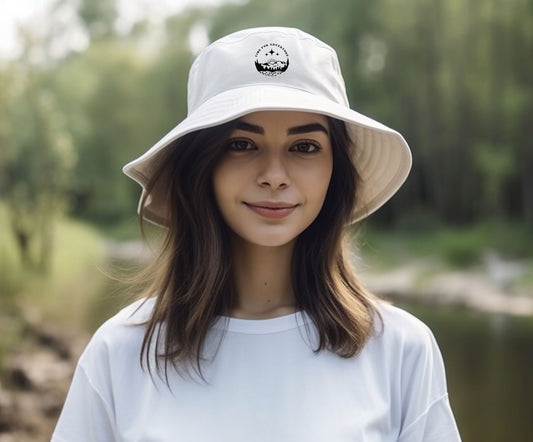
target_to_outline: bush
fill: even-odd
[[[370,261],[379,268],[384,268],[399,265],[406,260],[413,259],[424,259],[428,257],[440,258],[447,264],[456,268],[463,268],[479,264],[487,251],[492,250],[510,259],[525,259],[533,257],[533,232],[530,227],[522,223],[501,223],[487,222],[473,225],[458,227],[440,226],[436,225],[432,228],[427,227],[420,230],[413,229],[411,224],[406,228],[399,228],[395,230],[376,229],[368,226],[358,235],[357,242],[364,257]]]
[[[22,289],[23,272],[18,249],[14,239],[11,233],[11,227],[10,227],[5,206],[0,203],[0,292],[0,310],[8,299]]]
[[[444,261],[453,267],[467,267],[480,263],[483,254],[486,250],[488,245],[483,229],[475,228],[464,230],[446,230],[437,234],[436,245],[437,254],[443,257]]]
[[[16,313],[18,309],[31,309],[37,311],[44,319],[55,320],[83,326],[88,305],[105,278],[99,268],[105,261],[105,252],[104,243],[100,234],[85,224],[67,219],[56,220],[54,227],[54,244],[49,273],[45,274],[26,268],[22,265],[16,244],[12,236],[5,207],[0,202],[0,228],[2,232],[0,239],[0,311]]]

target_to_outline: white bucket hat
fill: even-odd
[[[325,115],[344,121],[355,147],[352,151],[352,160],[361,178],[358,191],[358,203],[353,212],[352,222],[358,221],[372,213],[389,200],[407,178],[411,165],[411,154],[407,143],[399,133],[372,119],[350,109],[344,83],[336,53],[332,48],[311,35],[294,28],[264,27],[239,31],[213,42],[196,58],[190,70],[188,84],[188,116],[145,153],[123,167],[124,173],[142,186],[144,195],[147,185],[162,158],[161,153],[174,141],[191,132],[225,123],[255,111],[266,110],[283,110],[306,111]],[[162,192],[153,192],[146,201],[144,216],[148,221],[164,226],[168,225],[168,208]]]

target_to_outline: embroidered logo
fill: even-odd
[[[258,72],[267,76],[276,76],[281,74],[286,71],[289,65],[289,59],[287,51],[280,45],[275,43],[270,43],[262,46],[258,49],[255,55],[255,65]]]

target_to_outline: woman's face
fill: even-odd
[[[292,241],[314,221],[322,207],[332,174],[333,160],[327,117],[312,113],[288,111],[260,111],[241,117],[236,128],[223,144],[225,152],[215,167],[213,174],[213,183],[215,198],[221,213],[228,226],[238,237],[252,244],[272,247],[285,245]]]

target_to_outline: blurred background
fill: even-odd
[[[445,357],[451,401],[464,442],[533,441],[533,39],[533,0],[250,0],[246,1],[50,0],[0,0],[0,442],[48,440],[65,396],[76,359],[96,327],[134,297],[109,275],[144,263],[151,251],[141,243],[136,211],[140,188],[120,173],[123,165],[147,149],[186,115],[186,78],[193,57],[211,41],[230,32],[252,26],[279,25],[300,27],[332,45],[338,52],[352,107],[402,132],[412,148],[415,163],[408,181],[392,201],[354,232],[355,263],[368,287],[419,316],[433,329]]]

